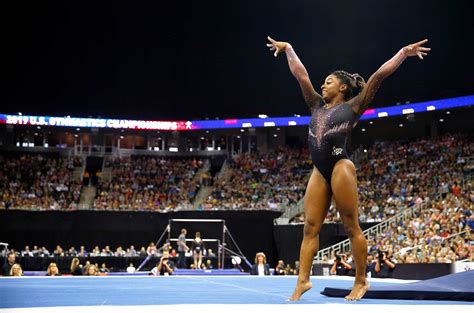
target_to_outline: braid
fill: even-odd
[[[336,76],[341,82],[347,86],[346,92],[343,98],[347,101],[353,98],[359,94],[361,92],[365,85],[365,80],[358,74],[357,73],[351,74],[345,71],[341,70],[337,70],[332,73],[332,75]]]

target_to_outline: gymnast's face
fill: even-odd
[[[331,74],[331,75],[327,76],[321,88],[323,100],[327,103],[329,103],[329,102],[340,94],[343,96],[346,88],[348,87],[340,81],[336,76]]]

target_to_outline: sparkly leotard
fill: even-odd
[[[354,111],[348,103],[343,103],[330,108],[323,106],[315,107],[310,120],[308,142],[313,164],[330,185],[333,168],[337,161],[349,158],[348,153],[348,140],[354,127],[359,119],[359,115]]]
[[[328,108],[321,95],[316,92],[309,78],[308,73],[291,46],[287,43],[285,50],[289,66],[292,73],[299,82],[303,95],[305,101],[310,109],[312,114],[309,127],[309,147],[313,163],[325,179],[330,186],[331,178],[334,166],[336,162],[342,159],[348,159],[348,140],[354,127],[367,106],[373,99],[382,81],[394,72],[407,56],[406,51],[407,47],[403,48],[393,57],[382,65],[369,79],[360,94],[346,102]]]

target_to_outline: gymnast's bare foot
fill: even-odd
[[[308,280],[309,281],[303,282],[298,281],[292,296],[287,300],[291,301],[298,301],[303,294],[307,291],[312,288],[312,283]]]
[[[367,281],[368,280],[365,280],[360,282],[356,281],[352,290],[349,295],[345,297],[346,300],[351,301],[355,301],[359,300],[363,297],[370,287]]]

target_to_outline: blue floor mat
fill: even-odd
[[[438,300],[461,301],[474,301],[474,271],[471,270],[427,280],[406,284],[386,286],[377,286],[371,287],[364,297],[370,299],[389,299],[412,300]],[[350,293],[350,288],[325,288],[321,294],[331,297],[344,297]]]
[[[17,308],[40,307],[71,306],[130,305],[199,304],[290,304],[286,300],[291,295],[296,282],[296,276],[278,277],[272,276],[268,277],[248,276],[233,277],[229,276],[198,276],[188,277],[184,276],[156,277],[84,277],[0,278],[0,308]],[[354,279],[342,280],[336,278],[312,277],[313,289],[304,294],[300,301],[290,305],[306,304],[345,303],[343,298],[331,298],[323,296],[319,293],[327,286],[338,288],[351,288]],[[411,301],[364,299],[357,303],[366,304],[394,304],[398,305],[439,304],[451,305],[461,303],[445,301]],[[370,283],[374,286],[398,286],[398,284],[377,281]]]

